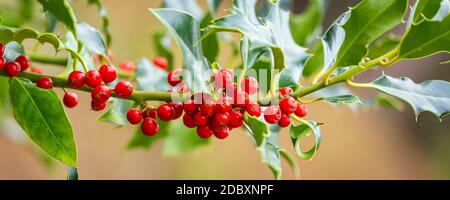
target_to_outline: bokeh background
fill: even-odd
[[[326,124],[322,127],[323,137],[321,147],[316,157],[311,161],[297,160],[301,170],[301,179],[450,179],[450,121],[445,119],[441,122],[429,113],[422,114],[417,123],[411,109],[406,104],[403,113],[387,108],[370,108],[354,111],[345,106],[336,108],[325,103],[317,103],[310,106],[310,118]],[[96,122],[96,118],[101,114],[89,111],[89,94],[82,93],[80,97],[81,101],[79,107],[66,111],[73,124],[78,146],[80,179],[273,179],[272,173],[261,161],[260,156],[249,138],[241,130],[235,130],[227,140],[222,141],[214,140],[212,144],[200,150],[178,157],[166,157],[161,154],[161,143],[148,150],[126,150],[125,146],[134,133],[134,127],[117,128],[113,125]],[[154,57],[153,45],[150,35],[153,30],[166,30],[146,8],[160,7],[161,0],[105,0],[104,3],[110,16],[113,39],[113,49],[116,62],[126,59],[136,60],[142,57]],[[0,133],[0,179],[65,179],[67,167],[45,157],[31,144],[11,119],[6,119],[1,126]],[[407,76],[418,82],[433,79],[450,80],[450,68],[446,65],[439,65],[440,61],[449,60],[448,56],[438,55],[430,58],[414,61],[403,62],[393,69],[382,69],[390,76]],[[100,27],[101,23],[94,6],[89,7],[84,0],[73,0],[72,4],[78,19]],[[356,5],[357,0],[331,0],[324,24],[326,28],[343,12],[350,6]],[[381,68],[358,77],[358,81],[372,81],[382,73]],[[287,131],[281,133],[281,144],[291,152],[293,151]],[[283,179],[296,179],[288,165],[283,161]],[[307,0],[298,0],[295,5],[294,12],[301,12],[307,4]],[[231,51],[225,47],[218,61],[226,63]],[[49,66],[39,66],[47,73],[58,73],[61,69]],[[376,94],[372,91],[356,90],[362,97],[369,98]],[[226,1],[218,15],[224,15],[223,8],[228,7],[232,1]],[[176,65],[181,64],[178,49],[174,47],[177,52]],[[11,0],[2,0],[1,3],[14,2]],[[198,1],[205,7],[205,0]],[[401,33],[403,28],[398,28],[397,32]]]

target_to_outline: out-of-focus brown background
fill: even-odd
[[[406,105],[404,113],[386,108],[352,111],[346,107],[335,108],[325,103],[317,103],[310,107],[310,118],[326,124],[322,127],[323,137],[321,147],[316,157],[311,161],[297,160],[300,165],[301,179],[450,179],[450,120],[440,122],[428,113],[423,114],[416,123],[413,112]],[[161,156],[161,144],[157,145],[149,151],[138,150],[126,151],[125,146],[135,131],[133,127],[117,128],[113,125],[95,122],[99,114],[89,111],[89,94],[81,94],[81,104],[77,108],[67,111],[75,130],[79,153],[79,170],[81,179],[273,179],[272,173],[262,162],[250,139],[242,131],[236,131],[225,141],[214,140],[211,145],[199,151],[175,158]],[[135,0],[131,1],[109,0],[104,2],[110,16],[113,36],[113,49],[116,61],[127,59],[137,59],[145,56],[150,57],[154,55],[150,35],[153,30],[165,30],[146,8],[157,8],[161,2],[156,0]],[[66,167],[56,162],[50,166],[46,165],[39,153],[33,145],[19,143],[10,138],[22,138],[17,128],[0,134],[0,179],[64,179],[66,175]],[[439,65],[439,61],[448,60],[448,56],[439,56],[416,61],[403,62],[393,69],[384,69],[387,74],[393,76],[407,76],[419,82],[430,79],[440,79],[450,81],[450,68],[446,65]],[[99,27],[100,21],[94,7],[87,7],[85,1],[75,0],[72,5],[79,20],[88,22]],[[359,1],[332,1],[324,23],[326,27],[338,16],[350,6],[354,5]],[[376,70],[358,78],[359,81],[370,81],[381,74],[382,70]],[[294,152],[286,130],[281,133],[282,145],[292,152]],[[283,179],[295,179],[295,176],[284,161]],[[307,1],[300,0],[296,4],[296,11],[302,11]],[[358,90],[358,94],[364,97],[374,96],[374,92]],[[220,61],[225,62],[230,52],[224,49]],[[57,68],[43,67],[46,72],[57,72]],[[227,7],[231,1],[227,1],[221,8]],[[176,57],[178,65],[181,57]],[[206,1],[200,0],[202,5]]]

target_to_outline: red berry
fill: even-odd
[[[174,117],[175,112],[172,106],[168,105],[169,104],[164,104],[159,107],[157,111],[158,118],[164,121],[169,121],[175,118]]]
[[[228,97],[220,97],[217,101],[216,105],[218,113],[219,112],[229,112],[232,108],[232,99]]]
[[[280,119],[282,114],[280,108],[275,106],[271,106],[267,108],[264,113],[264,118],[266,121],[267,122],[271,124],[276,124]]]
[[[186,112],[183,116],[183,122],[185,126],[189,128],[193,128],[197,126],[195,122],[194,117],[190,115],[187,113]]]
[[[12,77],[20,75],[21,71],[21,67],[19,63],[17,62],[11,62],[7,64],[6,63],[5,70],[5,71],[7,75]]]
[[[153,59],[153,64],[160,68],[165,70],[167,69],[169,65],[168,60],[164,57],[157,57]]]
[[[308,113],[308,107],[306,105],[298,103],[297,106],[296,111],[295,109],[295,114],[300,117],[305,117]]]
[[[215,132],[222,131],[228,128],[228,126],[223,124],[218,121],[215,121],[215,120],[211,122],[210,125]]]
[[[3,70],[5,68],[6,62],[6,60],[3,56],[2,58],[0,54],[0,70]]]
[[[119,64],[119,68],[125,71],[130,72],[134,72],[136,68],[135,64],[131,61],[124,61]]]
[[[229,126],[233,128],[237,128],[242,126],[243,124],[243,117],[242,113],[236,110],[234,110],[230,112],[230,119]]]
[[[130,109],[127,113],[127,119],[129,122],[129,123],[134,125],[139,124],[142,120],[143,119],[142,114],[140,110],[136,109],[132,108],[134,109]]]
[[[72,72],[71,72],[68,78],[68,84],[74,87],[78,88],[83,87],[86,81],[86,76],[83,72],[79,71],[74,71]]]
[[[251,95],[255,94],[258,90],[259,86],[258,82],[255,78],[251,77],[246,77],[242,83],[241,82],[241,87],[244,91],[250,95]]]
[[[152,118],[146,118],[141,125],[141,131],[142,131],[144,135],[151,136],[153,136],[157,134],[159,130],[159,126],[156,120]]]
[[[248,94],[242,91],[238,91],[240,92],[235,93],[234,98],[234,105],[238,107],[244,107],[250,103],[249,97]]]
[[[115,67],[110,65],[103,65],[99,68],[99,72],[105,84],[111,83],[112,82],[116,80],[117,76],[117,71]]]
[[[176,69],[174,70],[170,72],[169,72],[167,80],[168,80],[168,82],[171,86],[175,86],[182,82],[181,78],[180,80],[181,71],[182,73],[181,69]]]
[[[234,75],[233,72],[227,69],[223,69],[218,72],[214,74],[214,86],[216,89],[223,88],[229,88],[232,86],[233,82]]]
[[[278,120],[278,125],[281,127],[288,127],[291,123],[291,117],[290,119],[289,115],[283,114],[282,115],[279,121]]]
[[[108,101],[111,95],[111,93],[110,88],[105,85],[99,85],[92,90],[91,95],[92,100],[97,102],[98,103],[104,103]]]
[[[91,109],[94,111],[100,111],[104,109],[105,109],[105,108],[107,104],[106,102],[102,103],[99,103],[93,100],[91,102]]]
[[[246,106],[246,112],[251,116],[256,117],[260,117],[261,113],[262,113],[261,108],[259,104],[250,104]]]
[[[216,110],[215,102],[212,100],[207,100],[203,102],[200,106],[200,110],[202,114],[208,117],[212,116],[212,114],[213,116]]]
[[[192,115],[196,113],[197,111],[198,113],[198,105],[194,103],[196,102],[193,100],[186,100],[183,105],[184,111],[189,114]]]
[[[1,42],[0,44],[0,57],[2,57],[4,55],[5,51],[5,44],[4,46]]]
[[[30,72],[38,74],[42,74],[42,70],[38,68],[32,68],[30,71]]]
[[[230,130],[227,128],[221,131],[218,131],[214,132],[215,137],[219,139],[224,139],[228,137],[230,133]]]
[[[122,98],[128,98],[133,92],[133,86],[130,82],[126,81],[121,81],[116,84],[115,89],[114,89],[117,95]]]
[[[197,113],[193,116],[194,118],[194,123],[198,126],[204,126],[208,125],[209,120],[208,117],[207,117],[203,115],[199,112]]]
[[[151,108],[146,110],[142,113],[142,117],[144,118],[148,118],[149,117],[155,119],[156,119],[157,114],[157,110],[153,108]]]
[[[178,104],[173,102],[168,102],[170,103],[166,103],[173,108],[174,112],[174,114],[173,119],[177,119],[181,117],[183,113],[183,106],[182,104]]]
[[[28,56],[24,55],[21,55],[19,56],[14,60],[19,63],[22,71],[23,71],[29,68],[30,64],[30,60]]]
[[[280,95],[284,97],[293,93],[293,92],[292,88],[288,87],[283,87],[285,88],[281,88],[279,91]]]
[[[94,70],[91,70],[86,73],[86,83],[89,87],[94,88],[102,84],[102,78],[99,72]]]
[[[297,102],[294,98],[290,97],[289,97],[282,99],[280,102],[280,108],[283,113],[287,115],[294,113],[297,107]]]
[[[227,126],[229,124],[231,116],[230,115],[228,112],[223,112],[225,113],[217,113],[214,117],[214,121],[219,123],[224,126]]]
[[[214,131],[208,126],[200,126],[202,127],[197,127],[197,132],[198,136],[204,139],[210,138],[214,133]]]
[[[47,77],[44,77],[40,78],[37,82],[37,86],[43,89],[51,89],[53,88],[53,84],[52,79],[51,79]]]
[[[63,98],[63,102],[65,106],[69,108],[73,108],[73,107],[77,106],[79,100],[77,94],[72,92],[69,92],[65,93],[65,94]]]

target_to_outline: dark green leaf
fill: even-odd
[[[29,81],[25,81],[17,78],[12,78],[10,82],[9,94],[13,110],[13,114],[16,120],[34,143],[51,156],[56,159],[71,166],[77,166],[77,151],[72,128],[70,123],[65,113],[62,105],[56,92],[52,90],[44,90],[37,87]]]
[[[440,52],[449,52],[450,50],[450,30],[450,15],[448,15],[441,21],[430,21],[426,20],[419,24],[413,24],[402,40],[400,46],[399,59],[415,59],[433,55]]]
[[[167,75],[168,73],[160,68],[154,66],[149,60],[145,59],[141,59],[138,63],[136,71],[136,75],[137,87],[138,90],[147,91],[165,91],[170,88],[170,85],[168,85],[167,80]]]
[[[77,23],[76,27],[78,31],[79,41],[82,42],[83,46],[88,50],[91,55],[101,55],[105,58],[107,59],[108,57],[108,50],[105,42],[102,35],[99,31],[88,24],[86,23]]]
[[[44,9],[44,11],[47,11],[51,13],[62,23],[63,23],[68,30],[74,33],[74,35],[77,35],[77,30],[76,26],[77,20],[70,6],[66,0],[38,0],[42,5]]]
[[[409,103],[412,107],[416,115],[416,120],[421,113],[427,111],[432,113],[440,119],[443,119],[450,111],[450,83],[448,82],[437,80],[426,81],[419,84],[415,83],[410,79],[405,77],[395,78],[384,75],[379,78],[367,86],[401,99]]]
[[[314,39],[321,33],[322,29],[322,21],[324,17],[327,4],[328,4],[328,0],[309,0],[308,5],[303,13],[298,15],[294,15],[291,17],[290,24],[291,29],[294,40],[300,45],[305,46],[309,46]]]
[[[106,112],[101,116],[97,119],[98,121],[111,123],[120,126],[124,126],[128,125],[127,116],[127,114],[128,110],[132,108],[133,104],[131,101],[122,99],[114,98],[113,98],[111,102],[111,105],[108,111]]]
[[[208,92],[209,89],[207,81],[210,77],[210,67],[206,59],[203,54],[200,40],[200,30],[199,32],[200,25],[194,17],[184,12],[171,9],[151,9],[150,11],[165,25],[175,38],[179,45],[183,55],[183,65],[184,71],[183,76],[183,80],[194,93],[201,92]]]
[[[211,140],[209,139],[203,139],[199,137],[196,133],[196,129],[192,128],[186,128],[183,123],[181,119],[174,121],[168,124],[167,131],[167,136],[164,141],[163,154],[167,156],[176,156],[196,150],[203,146],[209,144]]]
[[[298,156],[303,159],[307,160],[311,160],[314,156],[316,152],[319,148],[321,140],[321,133],[319,125],[315,122],[309,120],[308,124],[301,124],[297,126],[293,125],[291,125],[290,132],[291,139],[294,145],[295,150],[297,155]],[[314,146],[310,149],[306,151],[301,150],[301,143],[311,132],[315,140],[315,142]]]
[[[413,7],[412,7],[410,15],[407,22],[407,27],[409,28],[410,27],[412,23],[417,24],[421,23],[424,20],[439,20],[446,16],[448,14],[449,4],[450,4],[448,0],[417,0]]]
[[[374,44],[370,46],[369,50],[369,54],[366,56],[372,59],[374,59],[384,55],[389,52],[395,49],[399,44],[401,40],[401,39],[399,36],[395,35],[389,35],[381,39]]]
[[[338,67],[345,67],[354,65],[358,65],[361,60],[367,55],[367,46],[382,35],[398,25],[403,21],[403,17],[407,8],[408,0],[386,0],[382,1],[376,0],[365,0],[350,10],[350,16],[347,22],[342,26],[345,31],[345,39],[341,47],[337,58],[335,64]]]
[[[173,59],[173,55],[170,48],[170,42],[171,44],[170,36],[169,36],[163,32],[154,32],[153,35],[153,40],[155,47],[156,52],[158,56],[161,56],[166,58],[167,59],[169,64],[168,71],[172,71],[174,66]]]
[[[98,13],[102,20],[102,30],[106,37],[106,41],[107,47],[110,47],[112,42],[112,38],[111,31],[109,25],[110,24],[108,15],[106,9],[103,5],[102,1],[100,0],[88,0],[89,5],[90,4],[93,4],[97,6]]]
[[[220,46],[218,34],[216,32],[215,34],[211,34],[206,37],[202,39],[202,48],[205,56],[208,60],[211,63],[215,62],[220,50]],[[201,28],[203,28],[207,27],[210,23],[212,19],[212,17],[211,13],[207,13],[201,22]]]

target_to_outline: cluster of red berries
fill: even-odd
[[[142,122],[141,129],[144,134],[150,136],[154,136],[159,130],[159,126],[156,120],[157,117],[162,121],[170,121],[182,117],[184,125],[189,128],[195,128],[198,136],[205,139],[209,138],[213,135],[219,139],[224,139],[228,137],[231,130],[242,126],[244,122],[244,113],[254,117],[260,117],[262,113],[260,105],[255,102],[252,102],[250,97],[258,92],[259,84],[255,78],[251,77],[245,77],[241,84],[241,91],[239,91],[237,85],[233,82],[234,78],[234,74],[231,70],[223,69],[214,74],[213,81],[217,97],[214,97],[206,93],[199,93],[192,95],[190,99],[178,103],[172,102],[167,102],[156,109],[145,106],[141,109],[130,109],[127,114],[128,121],[132,124],[138,124]],[[282,99],[279,106],[272,106],[266,109],[264,113],[264,117],[267,122],[271,124],[277,124],[282,127],[288,127],[291,123],[290,114],[295,113],[300,117],[306,116],[307,112],[306,106],[299,103],[289,95],[293,92],[291,88],[282,88],[279,92]],[[177,88],[177,92],[183,93],[190,92],[189,88],[183,83],[180,77],[182,72],[179,68],[169,73],[167,79],[170,85]],[[168,91],[174,92],[172,89]]]
[[[104,64],[98,70],[91,70],[86,73],[79,71],[74,71],[69,74],[67,83],[72,87],[79,88],[83,87],[86,85],[92,89],[91,94],[91,109],[95,111],[99,111],[103,110],[106,106],[109,99],[111,97],[112,89],[105,85],[114,82],[117,78],[117,71],[115,67],[111,65]],[[132,94],[133,90],[133,86],[130,82],[126,81],[119,81],[115,86],[114,91],[118,97],[123,98],[128,98]],[[70,92],[66,92],[63,101],[65,105],[69,108],[75,107],[78,103],[78,98],[76,93]]]
[[[266,109],[264,113],[264,118],[267,123],[272,124],[277,124],[281,127],[287,127],[291,125],[291,119],[289,115],[294,114],[300,117],[305,117],[308,112],[307,106],[296,101],[292,96],[288,96],[293,93],[292,89],[288,87],[279,89],[279,94],[282,99],[279,103],[279,106],[271,106]]]
[[[11,77],[19,76],[20,75],[22,71],[28,70],[30,66],[30,61],[29,57],[25,55],[21,55],[16,58],[15,61],[9,62],[8,63],[4,57],[3,58],[5,51],[5,47],[4,45],[0,43],[0,71],[4,70],[7,75]]]

